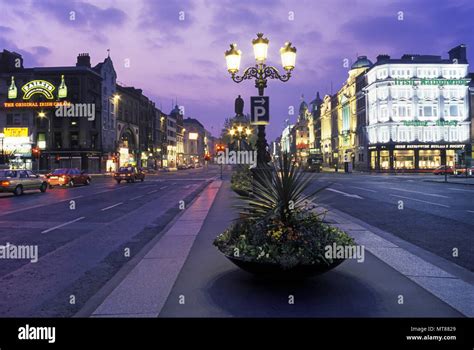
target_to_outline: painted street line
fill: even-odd
[[[123,204],[123,202],[119,202],[119,203],[113,205],[105,208],[101,209],[101,211],[105,211],[115,207]]]
[[[151,194],[156,192],[159,190],[152,190],[154,191],[150,191],[146,194]]]
[[[359,196],[355,194],[351,194],[334,189],[330,188],[326,188],[325,190],[326,190],[340,194],[344,195],[346,197],[361,199],[365,199],[364,198]]]
[[[377,191],[365,188],[354,186],[348,186],[350,187],[366,191],[376,193]]]
[[[161,189],[159,190],[167,188],[169,186],[164,186],[159,188]]]
[[[389,189],[399,191],[414,193],[420,194],[428,196],[443,198],[450,198],[450,197],[442,195],[436,194],[424,193],[424,192],[409,190],[397,188],[387,188]]]
[[[78,218],[73,220],[56,226],[41,232],[42,233],[47,233],[59,228],[63,227],[70,224],[81,220],[85,218],[86,217],[80,217]]]
[[[474,211],[470,210],[466,210],[469,211],[467,212],[474,213]]]
[[[144,196],[145,195],[139,195],[141,196],[137,196],[130,199],[131,200],[135,200],[140,198]]]
[[[421,202],[429,204],[443,207],[450,208],[450,206],[437,203],[435,203],[427,201],[416,199],[408,197],[401,196],[397,195],[390,194],[390,196],[401,198],[402,198],[415,201]]]

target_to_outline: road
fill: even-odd
[[[127,262],[148,242],[158,234],[179,212],[179,202],[189,203],[210,179],[218,176],[218,167],[207,169],[192,169],[148,176],[143,183],[127,184],[116,184],[111,177],[94,177],[91,185],[72,188],[55,188],[43,194],[36,192],[26,193],[19,198],[6,193],[0,195],[0,244],[37,246],[39,259],[36,263],[26,259],[0,259],[0,316],[72,316]]]
[[[474,270],[474,186],[427,182],[435,176],[430,174],[422,175],[361,174],[329,173],[311,174],[312,181],[308,192],[328,186],[330,186],[318,193],[315,202],[333,207],[382,230],[386,231],[420,247],[472,271]]]

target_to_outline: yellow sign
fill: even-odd
[[[5,137],[28,137],[28,128],[4,128],[4,133]]]
[[[53,92],[55,89],[54,85],[47,81],[43,80],[33,80],[23,85],[22,90],[24,92],[23,99],[25,100],[30,99],[33,95],[37,94],[41,94],[48,99],[54,99]]]

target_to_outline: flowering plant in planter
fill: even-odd
[[[280,159],[278,164],[273,164],[273,169],[263,172],[254,180],[252,197],[240,197],[245,204],[238,206],[241,210],[241,219],[235,222],[226,230],[215,239],[214,244],[221,252],[238,265],[244,262],[260,263],[278,270],[286,271],[303,266],[317,266],[326,269],[332,268],[343,261],[326,256],[325,247],[335,244],[343,246],[355,244],[353,240],[344,232],[323,222],[321,215],[314,213],[309,203],[321,189],[311,194],[304,193],[309,184],[310,177],[294,166],[289,157],[285,153]]]
[[[240,165],[242,166],[237,167],[236,171],[233,172],[231,179],[231,189],[235,192],[241,196],[248,196],[250,191],[252,187],[252,175],[249,166],[245,165]]]

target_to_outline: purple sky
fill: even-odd
[[[336,91],[347,77],[347,68],[343,67],[344,58],[352,63],[357,55],[367,55],[373,62],[378,54],[383,53],[398,57],[405,53],[422,53],[446,56],[449,49],[461,43],[467,44],[469,59],[474,59],[474,2],[470,0],[317,0],[174,0],[102,0],[80,1],[44,0],[0,0],[0,51],[4,48],[22,53],[25,59],[25,66],[55,66],[74,65],[79,52],[89,52],[94,65],[105,58],[109,47],[120,82],[128,86],[139,87],[166,112],[170,112],[172,99],[178,98],[178,103],[185,107],[185,116],[197,118],[202,121],[208,130],[218,135],[225,118],[234,115],[234,98],[240,93],[246,102],[245,111],[249,112],[249,96],[257,94],[253,82],[233,83],[226,71],[224,53],[230,43],[236,42],[243,53],[242,68],[254,63],[251,41],[261,30],[270,40],[269,63],[280,68],[279,49],[285,41],[291,41],[297,48],[297,65],[291,80],[286,83],[271,80],[265,94],[271,97],[271,123],[268,129],[268,139],[272,140],[280,133],[291,105],[297,111],[302,93],[308,103],[319,90],[322,95]],[[75,11],[75,20],[70,20],[70,11]],[[399,11],[403,11],[403,20],[398,20]],[[184,12],[184,20],[180,20],[180,10]],[[131,67],[124,66],[128,59]]]

